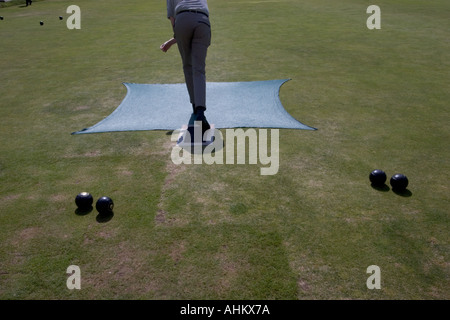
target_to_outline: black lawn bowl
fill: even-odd
[[[372,185],[379,187],[383,186],[385,184],[387,177],[385,172],[381,170],[377,169],[375,169],[370,173],[369,178]]]
[[[78,194],[75,199],[75,202],[78,208],[79,209],[83,211],[89,210],[92,206],[93,202],[93,198],[91,194],[87,192],[82,192]]]
[[[100,198],[99,198],[96,203],[96,208],[100,215],[101,214],[110,214],[113,212],[114,204],[111,198],[107,197],[108,196],[104,196]]]
[[[391,177],[390,181],[393,191],[398,192],[403,192],[405,191],[407,187],[409,182],[406,176],[402,174],[396,174]]]
[[[40,21],[40,24],[41,26],[45,24],[44,23],[43,21]]]

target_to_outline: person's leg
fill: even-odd
[[[191,59],[192,57],[192,72],[194,91],[194,102],[195,106],[206,107],[206,75],[205,71],[206,67],[206,62],[207,50],[210,44],[211,36],[211,31],[208,19],[201,17],[202,19],[198,21],[193,35],[192,42]]]
[[[210,44],[211,38],[211,32],[210,23],[208,17],[197,13],[197,22],[192,41],[192,62],[194,89],[194,101],[195,105],[196,121],[202,121],[202,131],[210,130],[210,126],[204,114],[206,107],[206,75],[205,71],[206,67],[206,62],[207,50]]]
[[[206,107],[206,86],[205,65],[207,52],[211,39],[211,31],[208,17],[201,14],[191,13],[183,13],[177,16],[175,26],[175,35],[183,64],[183,70],[186,84],[192,105]]]
[[[194,28],[193,29],[193,24],[188,14],[184,13],[176,16],[175,29],[175,36],[182,61],[183,69],[185,80],[191,103],[195,105],[194,94],[194,84],[192,68],[192,40]]]
[[[177,16],[175,24],[175,35],[182,60],[186,84],[193,107],[193,111],[196,115],[196,121],[202,121],[202,131],[204,132],[211,128],[204,114],[206,107],[206,84],[205,67],[207,50],[210,44],[211,34],[209,20],[205,15],[194,13],[183,13]]]

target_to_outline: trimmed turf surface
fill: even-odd
[[[12,6],[0,9],[0,58],[0,299],[449,299],[449,117],[450,5],[448,1],[377,1],[381,9],[381,30],[366,29],[367,8],[372,2],[351,0],[283,0],[279,1],[209,0],[213,37],[207,60],[207,81],[226,82],[292,78],[280,90],[281,103],[293,117],[320,130],[316,131],[280,130],[280,169],[275,176],[260,176],[260,165],[173,165],[170,156],[173,144],[166,132],[112,133],[76,136],[70,134],[111,114],[127,93],[121,82],[148,83],[179,83],[184,81],[176,47],[164,54],[158,46],[172,36],[163,1],[80,0],[81,30],[66,29],[68,1],[48,0],[33,3],[31,7]],[[115,201],[114,216],[107,220],[98,219],[95,210],[85,215],[76,214],[74,198],[81,191],[90,191],[96,199],[105,194]],[[379,167],[390,176],[401,171],[411,180],[406,194],[396,194],[389,188],[378,190],[369,186],[369,173]],[[381,270],[381,290],[368,290],[366,267],[377,264]],[[81,290],[68,290],[66,270],[70,264],[81,268]]]

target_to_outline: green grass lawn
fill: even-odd
[[[170,156],[174,143],[166,131],[108,133],[75,136],[70,133],[95,124],[115,110],[127,93],[122,82],[147,83],[183,83],[180,57],[175,47],[164,55],[158,46],[173,35],[166,14],[165,1],[80,0],[73,3],[60,0],[44,0],[27,7],[15,5],[0,10],[0,118],[0,299],[393,299],[449,299],[449,180],[450,22],[448,18],[450,3],[446,0],[427,1],[421,0],[376,1],[381,10],[381,30],[369,30],[366,26],[368,1],[300,0],[259,1],[253,0],[209,0],[213,35],[207,59],[207,80],[216,82],[291,79],[280,89],[280,99],[289,114],[318,131],[280,130],[280,167],[277,175],[261,176],[260,165],[173,165]],[[99,220],[95,209],[87,215],[76,214],[75,197],[81,190],[91,192],[95,199],[107,194],[115,201],[114,216],[106,221]],[[371,188],[368,173],[377,168],[385,170],[389,177],[398,172],[407,175],[410,181],[407,194]],[[75,4],[81,8],[81,30],[69,30],[66,25],[68,5]],[[81,269],[81,290],[68,290],[66,269],[73,264]],[[370,264],[381,268],[381,289],[368,290],[366,283]]]

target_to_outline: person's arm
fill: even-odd
[[[176,39],[174,38],[172,38],[162,44],[160,47],[160,48],[163,52],[167,52],[170,48],[172,45],[176,43]]]
[[[176,43],[176,39],[174,37],[165,42],[160,46],[160,48],[163,52],[167,52],[170,48],[172,45]],[[169,19],[171,23],[173,30],[174,28],[175,22],[175,18],[173,17],[169,17]]]

